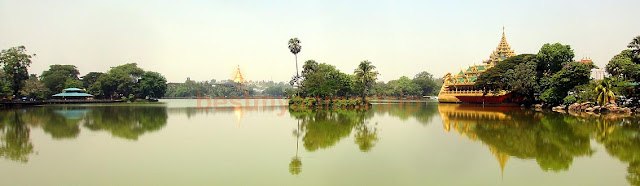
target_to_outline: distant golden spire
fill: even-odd
[[[239,64],[237,67],[237,71],[235,76],[233,80],[233,82],[238,83],[243,83],[245,82],[240,71]]]

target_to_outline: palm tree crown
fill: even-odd
[[[600,104],[600,105],[604,105],[612,100],[615,100],[615,95],[612,90],[612,84],[610,78],[605,78],[607,79],[602,80],[595,89],[595,90],[597,94],[596,102]]]
[[[357,69],[354,71],[356,79],[361,83],[362,92],[362,96],[363,102],[369,87],[374,83],[377,78],[377,76],[380,74],[374,69],[377,68],[373,65],[367,60],[365,60],[360,63]]]
[[[288,47],[291,53],[294,53],[292,54],[297,55],[301,50],[300,40],[297,38],[291,38],[288,43]]]

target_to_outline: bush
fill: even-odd
[[[563,100],[563,103],[566,105],[572,104],[577,102],[577,101],[576,97],[572,95],[570,95],[566,96]]]

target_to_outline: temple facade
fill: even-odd
[[[482,90],[475,88],[475,82],[479,75],[484,72],[493,67],[498,63],[510,57],[515,56],[515,52],[511,48],[506,39],[505,33],[503,27],[502,37],[496,49],[490,54],[489,59],[483,61],[481,65],[473,65],[454,74],[448,72],[444,77],[444,82],[438,97],[439,102],[452,103],[470,102],[473,103],[500,103],[508,96],[508,92],[504,91],[496,92],[490,92],[485,95]]]

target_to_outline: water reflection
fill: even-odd
[[[264,135],[276,135],[288,137],[289,151],[277,156],[286,158],[277,169],[284,171],[284,164],[288,164],[289,174],[297,175],[302,173],[303,160],[308,163],[304,166],[311,166],[316,159],[309,158],[307,154],[332,148],[342,141],[348,149],[364,155],[370,155],[390,149],[388,145],[379,141],[395,137],[385,130],[376,121],[401,124],[408,120],[415,121],[428,130],[435,129],[439,132],[454,133],[462,137],[455,140],[471,141],[475,144],[484,146],[495,159],[503,174],[510,161],[521,159],[535,160],[538,170],[553,172],[569,171],[576,157],[591,157],[595,152],[594,148],[603,147],[607,154],[627,165],[627,175],[621,175],[620,179],[625,178],[629,184],[640,185],[640,125],[640,119],[632,117],[619,118],[613,117],[581,117],[550,112],[538,112],[526,109],[499,107],[484,107],[450,104],[422,103],[405,103],[401,104],[374,104],[370,111],[326,110],[296,112],[291,111],[282,118],[268,118],[272,121],[286,121],[288,126],[259,122],[264,127],[285,127],[285,133],[263,132]],[[167,125],[168,116],[186,116],[190,118],[199,116],[224,115],[230,118],[228,125],[234,125],[233,119],[239,124],[263,117],[279,117],[283,107],[238,107],[199,109],[195,108],[155,106],[47,106],[23,109],[0,110],[0,157],[17,162],[27,162],[37,149],[31,139],[32,129],[40,128],[47,137],[56,140],[66,140],[75,139],[81,134],[82,130],[103,131],[116,138],[134,141],[151,132],[159,131]],[[292,140],[297,140],[294,155]],[[212,116],[215,121],[227,121]],[[305,167],[307,171],[318,167]],[[217,136],[222,140],[228,136]],[[233,144],[242,147],[243,143]]]
[[[30,128],[25,124],[21,118],[20,111],[16,110],[12,112],[4,112],[0,113],[0,157],[3,157],[12,160],[25,163],[28,162],[28,155],[32,154],[34,150],[34,146],[31,142],[30,135]]]
[[[640,129],[637,124],[640,120],[632,117],[615,118],[605,117],[579,117],[549,112],[538,112],[517,108],[483,107],[447,104],[442,104],[437,107],[443,119],[443,127],[446,132],[454,131],[473,141],[479,141],[488,147],[490,151],[497,159],[503,172],[509,157],[515,157],[521,159],[535,159],[542,170],[547,171],[565,171],[569,169],[575,157],[590,156],[594,153],[590,143],[594,137],[597,142],[602,144],[610,155],[617,158],[623,162],[629,163],[627,179],[632,186],[640,183],[638,167],[640,159]]]
[[[110,132],[113,136],[126,139],[135,140],[140,136],[147,132],[157,131],[165,126],[168,118],[166,107],[158,106],[139,106],[137,107],[133,106],[125,107],[101,107],[93,108],[91,112],[87,115],[89,119],[84,121],[84,126],[89,129],[95,131],[100,131],[102,130]]]
[[[40,127],[45,133],[50,135],[52,139],[75,139],[80,133],[81,129],[80,125],[84,125],[88,129],[95,131],[108,131],[115,137],[133,140],[137,140],[139,136],[147,132],[156,131],[165,126],[168,117],[165,107],[133,107],[129,106],[89,107],[67,106],[62,106],[58,107],[38,107],[22,109],[18,109],[0,110],[0,156],[12,160],[20,162],[28,162],[28,156],[34,152],[34,146],[31,141],[30,134],[32,127]]]

